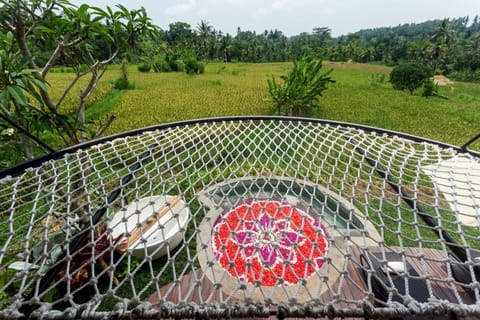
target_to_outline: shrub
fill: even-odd
[[[185,70],[185,65],[179,54],[173,53],[168,53],[165,58],[166,63],[168,64],[168,69],[169,67],[170,71],[177,72],[181,72]]]
[[[136,86],[132,83],[126,78],[120,77],[121,78],[117,78],[113,83],[113,85],[114,89],[123,90],[133,90],[135,87]]]
[[[432,72],[428,66],[418,63],[403,63],[395,67],[394,67],[390,74],[390,81],[394,89],[399,90],[409,90],[410,94],[413,94],[414,91],[419,88],[432,76]]]
[[[438,95],[438,87],[434,82],[432,79],[429,79],[424,83],[422,96],[426,97],[430,97],[436,95]]]
[[[172,71],[168,63],[165,58],[166,57],[158,56],[155,60],[153,66],[155,72],[170,72]]]
[[[138,68],[138,71],[143,72],[148,72],[146,73],[150,72],[151,68],[151,65],[146,63],[143,63],[139,64],[137,68]]]
[[[268,80],[269,90],[272,99],[278,111],[279,115],[308,116],[311,114],[312,108],[317,108],[319,105],[319,99],[323,91],[327,89],[327,84],[334,81],[329,76],[332,70],[322,73],[322,60],[316,59],[304,53],[301,57],[293,61],[294,66],[288,75],[280,76],[284,83],[277,83],[274,77]]]
[[[203,74],[205,70],[205,67],[204,63],[194,58],[190,58],[185,61],[185,70],[187,74]]]
[[[129,81],[128,78],[127,65],[127,61],[123,59],[121,66],[121,76],[114,81],[113,84],[114,89],[123,90],[132,90],[135,88],[134,84]]]

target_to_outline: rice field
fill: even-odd
[[[336,83],[330,85],[321,99],[321,108],[314,113],[317,118],[321,118],[356,123],[408,133],[456,145],[461,145],[480,132],[480,84],[456,83],[450,86],[440,87],[440,94],[449,99],[421,97],[421,89],[412,96],[407,92],[394,91],[388,81],[390,68],[385,66],[348,63],[336,63],[324,62],[324,69],[334,68],[332,76]],[[248,115],[275,115],[275,110],[269,99],[267,80],[273,75],[277,78],[288,71],[290,65],[286,63],[249,64],[243,63],[208,63],[204,75],[193,76],[182,73],[140,73],[133,64],[129,70],[129,80],[135,84],[135,90],[123,91],[119,102],[109,108],[109,113],[114,113],[117,118],[105,134],[110,134],[163,123],[209,117]],[[97,102],[104,98],[112,81],[120,75],[119,67],[113,66],[109,70],[100,84],[99,89],[92,98],[92,102]],[[59,87],[68,75],[62,74],[51,74],[49,80],[52,90]],[[69,103],[76,102],[73,96]],[[94,103],[91,109],[97,108]]]

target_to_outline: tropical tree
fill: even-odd
[[[206,61],[208,60],[211,47],[212,47],[215,41],[215,33],[213,28],[207,21],[203,20],[201,20],[201,21],[197,26],[197,31],[199,43],[200,56]]]
[[[2,63],[1,68],[12,76],[1,78],[0,90],[2,97],[2,117],[13,121],[18,127],[39,139],[45,136],[58,136],[62,142],[57,141],[60,147],[76,144],[102,134],[114,118],[110,117],[94,129],[87,126],[85,115],[88,101],[109,64],[136,44],[137,37],[150,30],[153,26],[144,9],[129,10],[119,4],[115,10],[109,7],[104,10],[86,5],[76,6],[65,0],[0,0],[0,36],[3,40]],[[48,73],[58,64],[66,65],[75,70],[71,82],[61,89],[62,93],[55,99],[46,86]],[[79,104],[75,106],[64,106],[65,98],[73,89],[77,92],[80,78],[88,79],[85,86],[79,90]],[[108,52],[99,57],[93,44],[101,41]],[[32,146],[25,140],[24,148],[27,159],[33,157]],[[42,51],[45,55],[39,59],[32,53]]]
[[[390,81],[394,89],[399,90],[408,90],[412,95],[415,90],[419,88],[427,82],[432,75],[431,69],[427,66],[423,64],[411,62],[412,63],[403,63],[393,68],[390,74]]]
[[[445,58],[448,54],[450,49],[452,46],[455,39],[455,35],[451,28],[451,25],[449,19],[443,19],[440,24],[430,40],[434,46],[431,59],[432,59],[433,69],[434,70],[441,68],[445,68],[446,64]]]
[[[319,99],[329,83],[336,82],[330,78],[331,70],[322,73],[322,60],[314,58],[304,53],[300,58],[294,60],[292,69],[288,75],[284,75],[279,78],[283,81],[278,83],[273,75],[268,81],[269,91],[273,102],[277,110],[279,115],[302,116],[310,116],[313,109],[319,107]]]
[[[227,33],[226,35],[222,36],[221,37],[219,41],[218,49],[223,62],[229,62],[231,59],[231,57],[232,37]]]

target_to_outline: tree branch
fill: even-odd
[[[116,116],[115,115],[111,115],[107,120],[108,121],[104,124],[100,126],[100,127],[95,134],[97,137],[103,135],[104,132],[109,128],[111,124],[116,118]]]
[[[8,21],[5,20],[0,23],[0,25],[1,25],[7,30],[13,33],[15,33],[15,27],[8,22]]]
[[[63,42],[63,41],[59,43],[58,44],[50,58],[42,69],[41,74],[41,75],[44,79],[48,73],[58,59],[65,48],[71,47],[83,41],[83,38],[79,37],[74,40],[68,43]]]
[[[76,73],[76,75],[75,77],[70,83],[64,91],[62,95],[57,102],[56,106],[58,107],[56,108],[60,107],[66,97],[71,90],[82,76],[86,74],[82,74]]]
[[[41,23],[46,19],[49,14],[53,12],[54,7],[57,5],[57,1],[52,1],[52,2],[49,6],[43,13],[41,16],[37,16],[31,9],[30,11],[28,7],[24,9],[29,12],[30,15],[33,22],[31,26],[25,31],[25,35],[29,35],[31,33],[36,29],[37,25]]]

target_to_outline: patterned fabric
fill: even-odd
[[[273,200],[256,200],[239,205],[234,209],[223,213],[216,221],[212,233],[212,244],[215,257],[221,266],[240,281],[265,286],[275,286],[284,283],[288,285],[296,284],[303,279],[307,279],[322,266],[328,251],[327,233],[319,221],[300,209],[284,202]]]

